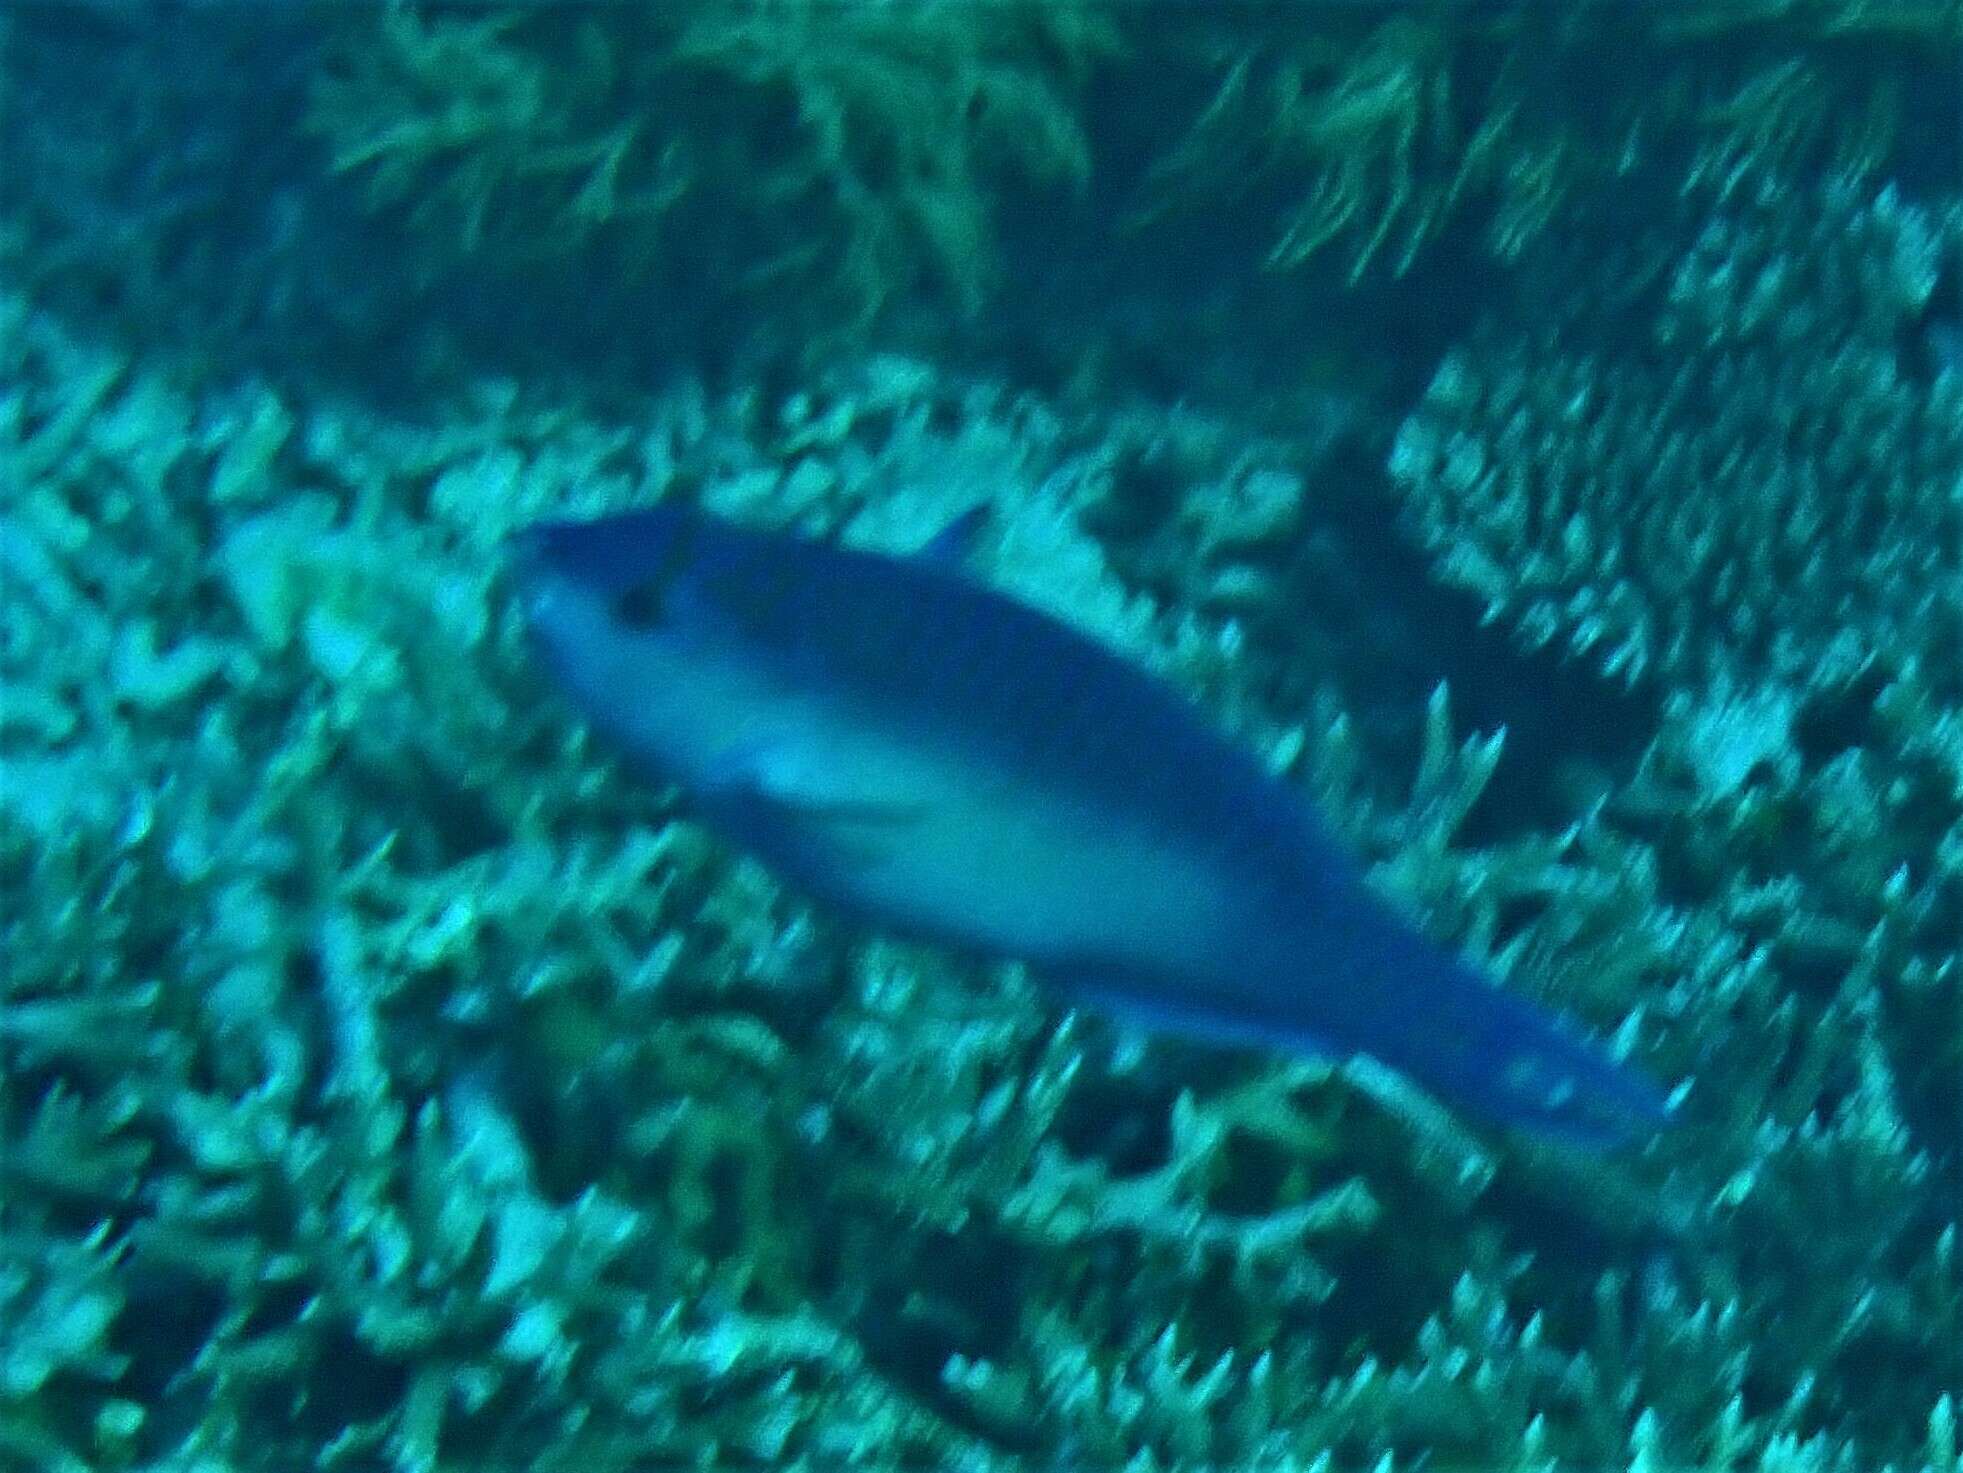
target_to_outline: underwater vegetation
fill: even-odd
[[[486,255],[506,264],[582,259],[618,272],[688,276],[721,292],[788,285],[773,301],[816,290],[832,332],[861,329],[889,303],[931,290],[958,312],[973,313],[1003,270],[993,216],[1005,187],[1081,189],[1090,168],[1090,147],[1076,101],[1085,71],[1117,50],[1115,21],[1099,7],[927,0],[906,4],[754,3],[580,8],[524,7],[476,12],[399,6],[347,12],[312,95],[307,127],[331,145],[331,168],[356,180],[373,208],[402,212],[415,237],[459,258]]]
[[[1499,6],[1444,0],[1421,6],[1276,8],[1251,28],[1234,19],[1203,21],[1176,43],[1216,62],[1219,81],[1186,136],[1156,162],[1143,187],[1142,219],[1254,195],[1275,223],[1267,264],[1284,269],[1333,253],[1352,281],[1375,269],[1399,275],[1466,215],[1491,255],[1512,261],[1582,200],[1664,159],[1721,175],[1745,164],[1793,175],[1813,167],[1869,175],[1895,154],[1904,124],[1903,59],[1940,78],[1963,41],[1963,11],[1945,0],[1781,0],[1743,4]]]
[[[399,214],[439,261],[481,256],[508,268],[581,260],[591,268],[671,275],[787,308],[816,293],[827,308],[817,319],[855,337],[928,285],[948,308],[973,316],[1003,283],[1003,237],[1024,217],[1082,210],[1087,183],[1123,197],[1129,231],[1206,219],[1276,269],[1331,255],[1352,280],[1374,269],[1398,275],[1465,215],[1498,257],[1512,260],[1579,197],[1666,158],[1722,174],[1740,164],[1873,174],[1922,122],[1913,83],[1948,76],[1963,28],[1954,0],[1823,0],[1497,7],[1454,0],[1404,6],[1144,7],[943,0],[835,6],[827,0],[720,0],[672,7],[530,8],[478,14],[405,4],[348,11],[311,91],[306,125],[374,208]]]
[[[1406,398],[1330,397],[1320,415],[1250,426],[1233,401],[1046,394],[869,343],[887,317],[1009,297],[1013,210],[938,203],[934,191],[1098,190],[1100,148],[1151,123],[1080,112],[1151,43],[1126,11],[873,7],[836,32],[803,6],[503,15],[402,6],[283,15],[284,61],[240,31],[206,58],[226,107],[312,99],[266,140],[235,136],[195,109],[195,49],[161,67],[142,13],[98,5],[58,55],[102,82],[68,113],[35,59],[64,17],[0,13],[0,126],[32,171],[0,201],[0,1467],[81,1470],[765,1466],[1671,1469],[1957,1473],[1963,1358],[1963,796],[1958,322],[1963,169],[1889,146],[1818,168],[1835,132],[1755,123],[1722,146],[1701,110],[1660,108],[1640,226],[1600,169],[1565,187],[1561,229],[1526,230],[1466,317],[1425,296],[1443,339]],[[1662,1079],[1687,1081],[1680,1126],[1643,1150],[1585,1154],[1466,1126],[1385,1072],[1153,1042],[1055,1004],[1023,974],[847,927],[718,844],[569,720],[533,668],[502,552],[515,527],[640,507],[670,496],[752,526],[908,551],[981,499],[995,509],[975,575],[1073,623],[1185,691],[1324,812],[1413,922]],[[444,290],[488,254],[514,284],[641,257],[723,290],[767,262],[815,316],[776,323],[793,362],[813,321],[835,348],[796,377],[513,375],[473,357]],[[1783,48],[1804,75],[1885,100],[1955,28],[1953,5],[1764,3],[1674,9],[1653,38],[1687,62],[1666,97],[1724,97]],[[1451,74],[1516,75],[1479,10],[1342,18],[1378,71],[1410,49]],[[1347,279],[1397,188],[1381,168],[1304,267]],[[1398,206],[1363,275],[1443,240],[1472,195]],[[981,105],[902,138],[908,91],[954,75]],[[428,350],[420,379],[347,371],[396,329]],[[670,113],[610,102],[631,76],[672,88]],[[1452,171],[1422,125],[1411,200]],[[425,294],[403,289],[374,239],[415,261]],[[1743,39],[1741,72],[1687,65]]]

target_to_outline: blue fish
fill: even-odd
[[[1476,1116],[1594,1145],[1625,1139],[1668,1118],[1659,1089],[1526,1000],[1507,993],[1425,938],[1379,898],[1297,793],[1220,735],[1175,691],[1062,622],[989,589],[959,567],[972,515],[913,558],[883,555],[743,528],[685,506],[668,504],[596,521],[537,524],[513,540],[519,597],[543,660],[590,720],[648,774],[680,786],[704,821],[819,900],[883,929],[1023,961],[1069,997],[1184,1035],[1335,1057],[1363,1052]]]

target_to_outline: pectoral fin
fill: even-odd
[[[698,797],[728,820],[750,829],[759,824],[808,833],[842,854],[872,855],[883,841],[924,820],[931,806],[923,797],[905,790],[891,774],[866,769],[836,755],[817,753],[810,743],[787,737],[742,744],[725,751],[699,786]]]

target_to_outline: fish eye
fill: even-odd
[[[634,585],[618,596],[612,604],[612,612],[618,622],[630,628],[647,629],[658,627],[664,620],[664,598],[669,580],[664,577],[656,577]]]

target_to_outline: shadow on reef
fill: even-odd
[[[1394,745],[1380,752],[1383,771],[1414,771],[1426,697],[1440,680],[1449,684],[1456,720],[1473,732],[1506,728],[1505,754],[1460,833],[1461,842],[1478,847],[1521,830],[1562,827],[1573,821],[1590,792],[1627,780],[1656,729],[1661,694],[1651,685],[1627,690],[1600,680],[1585,666],[1550,647],[1526,652],[1501,624],[1484,620],[1478,599],[1431,577],[1425,557],[1395,526],[1382,498],[1382,458],[1359,445],[1327,467],[1328,494],[1319,500],[1325,543],[1310,543],[1297,586],[1304,607],[1330,626],[1350,631],[1360,647],[1334,673],[1364,732],[1395,733]]]

